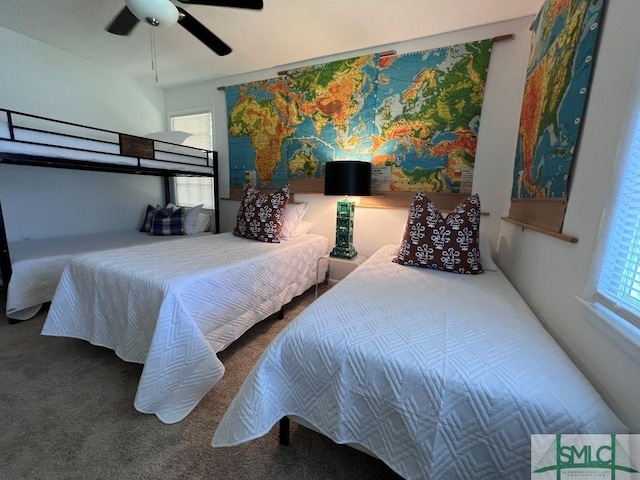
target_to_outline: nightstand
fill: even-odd
[[[329,284],[333,285],[343,279],[365,261],[369,258],[363,254],[359,254],[351,259],[335,257],[329,257]]]

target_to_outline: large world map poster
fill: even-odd
[[[594,60],[603,0],[568,1],[564,0],[547,0],[535,20],[519,126],[512,192],[512,205],[509,217],[526,221],[557,232],[561,230],[568,195],[571,167],[576,151]],[[536,212],[536,201],[515,203],[513,199],[554,199],[561,200],[554,209]]]
[[[255,182],[261,187],[278,188],[294,179],[323,179],[325,162],[340,159],[371,161],[378,175],[377,187],[383,190],[408,191],[458,192],[470,188],[475,158],[475,147],[480,121],[480,114],[492,42],[486,40],[405,55],[391,56],[369,55],[297,69],[282,77],[225,88],[228,109],[230,180],[230,188],[241,188],[247,179],[247,172],[255,173]]]

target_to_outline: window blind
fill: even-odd
[[[632,130],[631,139],[610,228],[603,264],[596,291],[596,297],[601,303],[640,328],[640,110],[638,107],[632,119]]]
[[[182,131],[192,134],[183,143],[184,145],[211,150],[213,149],[213,135],[212,116],[211,112],[172,116],[170,119],[172,131]],[[182,206],[195,206],[200,204],[204,204],[204,208],[213,209],[213,180],[209,177],[175,177],[174,184],[175,203]]]

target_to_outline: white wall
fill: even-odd
[[[483,210],[490,212],[490,216],[483,219],[481,228],[490,235],[495,246],[500,226],[500,219],[512,174],[516,135],[531,34],[529,30],[533,17],[519,19],[411,41],[392,44],[288,66],[292,68],[393,49],[400,54],[440,47],[512,33],[516,34],[515,40],[496,42],[492,53],[481,119],[474,176],[474,191],[480,194]],[[220,161],[220,188],[222,198],[229,194],[228,142],[225,93],[216,87],[275,77],[282,67],[166,90],[165,103],[168,112],[214,105],[216,114],[216,146]],[[382,209],[356,208],[354,244],[359,253],[370,255],[382,245],[399,242],[409,209]],[[313,232],[325,235],[333,242],[335,235],[335,198],[320,195],[300,194],[295,196],[296,201],[310,201],[310,207],[304,219],[315,222]],[[221,228],[228,231],[234,227],[238,202],[222,200],[221,205]]]
[[[4,28],[0,28],[0,107],[126,133],[142,134],[165,129],[164,99],[162,90],[153,86],[143,85],[125,76],[117,74],[98,65]],[[111,230],[125,230],[136,226],[146,203],[164,200],[161,178],[33,167],[0,165],[0,200],[10,241],[24,236],[39,238]]]
[[[639,93],[631,91],[635,69],[640,55],[640,36],[637,29],[637,21],[640,17],[640,3],[636,0],[610,0],[604,23],[581,140],[575,161],[563,232],[579,238],[577,245],[568,243],[505,223],[501,226],[499,246],[499,264],[532,308],[621,417],[636,432],[640,432],[640,352],[637,348],[622,353],[619,343],[604,335],[588,322],[584,309],[574,297],[582,295],[587,284],[595,250],[601,215],[610,197],[616,151],[630,97]],[[506,204],[503,215],[509,210]]]

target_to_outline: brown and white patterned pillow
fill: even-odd
[[[243,197],[237,215],[237,220],[233,235],[273,243],[279,243],[286,213],[286,206],[290,196],[290,189],[288,185],[269,194],[263,193],[253,185],[245,184],[243,192]]]
[[[457,273],[472,274],[483,273],[480,261],[479,230],[480,218],[480,201],[477,193],[471,196],[457,206],[444,218],[436,205],[427,198],[423,192],[419,191],[415,196],[411,206],[402,242],[399,249],[397,257],[392,260],[400,264],[430,268]]]

